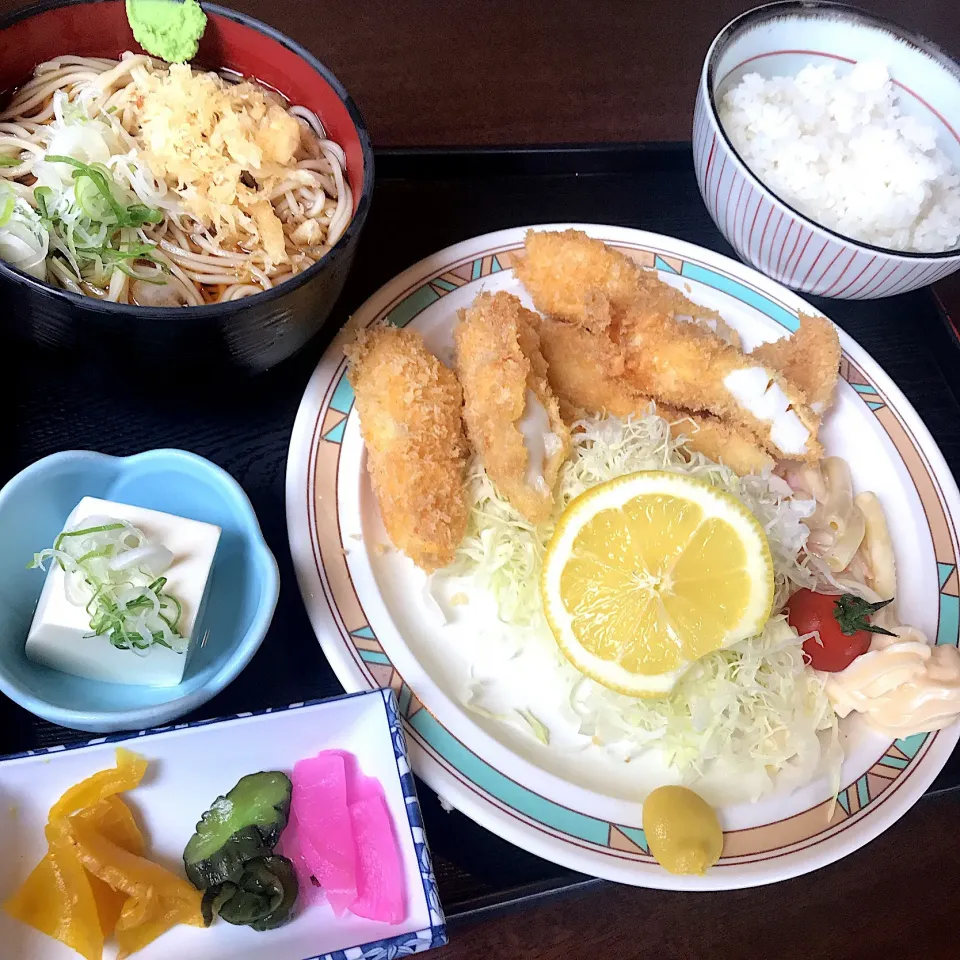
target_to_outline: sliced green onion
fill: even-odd
[[[126,208],[127,215],[130,219],[129,226],[139,227],[147,223],[155,224],[163,221],[163,213],[159,209],[147,207],[145,204],[137,204],[133,204]]]
[[[48,202],[52,196],[53,192],[50,187],[36,187],[34,191],[34,197],[41,219],[47,221],[52,221],[52,216],[49,211]]]
[[[2,156],[0,159],[0,168],[11,168],[19,166],[25,161],[21,158]]]
[[[176,597],[170,594],[164,594],[162,598],[171,601],[176,609],[176,613],[173,618],[173,624],[168,621],[168,625],[170,625],[171,629],[175,629],[175,624],[178,623],[182,616],[183,610],[182,605]],[[167,618],[160,614],[161,617],[166,620]]]
[[[51,163],[61,163],[72,168],[73,195],[58,195],[49,187],[35,187],[34,201],[41,224],[49,234],[50,256],[56,255],[55,259],[77,283],[87,282],[99,287],[107,285],[115,269],[132,279],[161,286],[167,281],[159,273],[170,273],[170,267],[155,256],[156,243],[125,241],[123,230],[140,230],[147,225],[163,222],[163,212],[136,201],[126,206],[122,199],[126,195],[113,178],[111,171],[101,163],[87,163],[62,154],[49,154],[44,158]],[[144,276],[134,268],[137,260],[143,260],[159,268],[156,274],[149,272]],[[1,226],[4,200],[0,196],[0,224]],[[143,241],[143,236],[130,238]]]
[[[54,544],[54,550],[60,550],[64,541],[68,538],[75,537],[85,537],[96,533],[107,532],[114,530],[124,529],[126,525],[122,523],[115,523],[92,527],[70,531],[65,530],[60,533]]]
[[[90,165],[64,155],[48,155],[44,158],[49,162],[66,164],[74,168],[73,179],[78,182],[84,177],[90,180],[110,207],[119,224],[124,225],[125,210],[116,199],[113,194],[108,177],[97,165]],[[78,202],[82,203],[78,194]]]
[[[167,285],[167,279],[156,279],[138,274],[130,268],[123,262],[117,262],[110,265],[132,279],[153,285]]]
[[[78,283],[87,282],[99,287],[107,285],[113,272],[117,270],[135,280],[162,286],[167,281],[158,273],[170,273],[169,266],[153,255],[157,245],[148,242],[131,243],[123,238],[122,230],[139,230],[148,225],[163,222],[163,212],[136,201],[127,206],[122,200],[127,194],[121,189],[106,166],[99,163],[86,163],[66,155],[49,154],[44,158],[51,163],[61,163],[72,168],[73,195],[56,195],[50,187],[35,187],[34,200],[41,223],[49,233],[51,252]],[[137,260],[144,260],[160,268],[157,275],[140,273],[132,268]]]
[[[173,555],[156,544],[151,544],[140,529],[118,521],[61,531],[52,548],[37,553],[29,566],[42,568],[46,561],[55,559],[65,571],[68,599],[85,608],[91,631],[90,637],[106,636],[114,647],[123,650],[147,651],[153,644],[182,652],[181,645],[184,639],[177,631],[183,609],[179,599],[165,592],[168,577],[151,575],[145,568],[148,554],[164,566]],[[124,557],[134,550],[138,556]]]
[[[166,267],[161,261],[157,259],[153,252],[157,248],[152,244],[142,243],[119,249],[110,246],[92,247],[77,247],[75,251],[79,254],[98,256],[106,261],[137,260],[147,260],[159,266]]]
[[[15,207],[16,197],[12,190],[9,189],[2,191],[0,202],[0,227],[5,226],[10,219]]]
[[[78,207],[88,218],[94,221],[99,221],[104,218],[105,210],[100,206],[95,205],[95,201],[102,201],[102,195],[94,181],[80,177],[75,180],[74,189],[74,196]]]
[[[111,555],[111,551],[109,547],[104,547],[100,548],[96,548],[79,557],[76,561],[78,565],[82,564],[90,560],[98,558],[106,557]]]
[[[119,226],[137,228],[149,223],[160,223],[163,218],[163,212],[140,203],[136,203],[124,208],[116,198],[111,187],[113,181],[109,170],[101,164],[87,164],[66,156],[49,154],[44,158],[49,162],[64,163],[74,168],[73,178],[78,184],[84,178],[89,179],[109,206]],[[83,204],[79,191],[77,203]]]

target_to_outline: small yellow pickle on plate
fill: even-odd
[[[204,926],[200,908],[201,894],[189,882],[143,857],[145,842],[133,816],[119,794],[137,787],[146,771],[147,761],[134,753],[118,747],[116,767],[99,772],[68,789],[51,809],[45,830],[48,846],[47,854],[4,907],[8,914],[69,946],[87,960],[101,960],[106,939],[114,934],[119,948],[118,960],[139,950],[178,923]]]
[[[665,870],[676,875],[702,875],[719,860],[723,846],[723,834],[715,810],[695,792],[684,786],[661,786],[650,793],[643,805],[642,824],[651,853]]]

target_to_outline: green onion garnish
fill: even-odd
[[[160,261],[153,255],[154,245],[140,243],[117,249],[109,246],[95,247],[76,247],[77,254],[86,254],[98,256],[105,260],[113,261],[128,260],[146,260],[160,265]]]
[[[49,187],[36,187],[34,190],[34,197],[41,219],[50,222],[52,219],[48,206],[48,201],[52,196],[53,190]]]
[[[100,533],[123,529],[125,524],[117,522],[115,523],[70,531],[65,530],[60,533],[54,543],[53,551],[58,551],[62,550],[64,541],[73,537],[84,537]],[[38,565],[35,560],[33,566]]]
[[[185,639],[177,632],[183,606],[176,597],[166,592],[167,577],[153,575],[172,561],[172,554],[160,545],[152,544],[140,530],[127,523],[117,521],[61,531],[51,548],[36,554],[28,567],[43,569],[48,560],[54,559],[65,572],[68,599],[85,609],[90,621],[91,637],[106,636],[114,647],[123,650],[148,651],[151,646],[157,645],[183,653],[186,648]]]
[[[0,193],[0,227],[4,226],[10,219],[16,206],[16,197],[12,190],[7,189]]]
[[[80,186],[83,179],[89,180],[109,207],[114,216],[119,227],[139,228],[149,223],[153,224],[160,223],[163,218],[162,212],[140,203],[136,203],[126,207],[122,206],[113,193],[111,186],[112,180],[108,170],[100,164],[87,164],[67,156],[47,154],[45,158],[48,162],[68,164],[74,168],[73,177],[77,185],[77,200],[89,215],[94,216],[85,207],[82,197],[83,191]]]
[[[123,262],[115,262],[112,266],[132,279],[148,284],[165,286],[168,281],[164,278],[157,278],[145,276],[134,271]],[[164,272],[168,272],[165,267]]]

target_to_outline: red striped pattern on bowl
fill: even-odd
[[[952,258],[909,256],[863,247],[850,240],[839,239],[800,217],[772,194],[737,160],[705,103],[705,89],[701,83],[695,110],[693,144],[696,174],[700,191],[711,217],[740,258],[773,279],[789,287],[808,294],[845,299],[872,299],[907,292],[935,282],[960,269],[960,255]]]
[[[959,157],[954,92],[959,89],[960,66],[931,44],[869,13],[834,3],[787,1],[753,9],[733,20],[715,39],[705,59],[695,105],[692,149],[700,192],[714,222],[742,260],[784,285],[807,294],[844,299],[871,299],[890,296],[927,286],[960,269],[960,250],[925,255],[884,249],[844,237],[809,220],[778,198],[744,165],[721,128],[714,102],[714,92],[742,75],[747,64],[764,75],[796,69],[797,62],[846,62],[873,57],[889,62],[902,97],[914,101],[912,112],[919,112],[938,125],[944,137],[956,139],[948,151]]]

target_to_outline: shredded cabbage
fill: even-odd
[[[708,784],[715,799],[725,780],[735,784],[729,794],[755,800],[774,788],[774,774],[778,774],[777,786],[793,788],[809,782],[825,762],[839,787],[840,750],[836,717],[825,693],[825,678],[805,665],[799,639],[782,615],[769,620],[761,635],[722,651],[713,652],[695,663],[667,698],[631,699],[585,678],[577,683],[571,694],[571,706],[580,718],[580,731],[621,759],[632,759],[645,749],[658,748],[666,762],[689,784]],[[828,733],[826,748],[821,742],[820,732]]]
[[[585,736],[619,760],[629,760],[647,750],[656,749],[685,782],[694,785],[715,802],[758,798],[778,785],[792,788],[808,782],[825,765],[837,789],[841,759],[836,718],[824,691],[824,681],[803,662],[801,640],[782,616],[773,616],[759,636],[702,658],[686,673],[670,697],[640,700],[614,692],[577,673],[558,652],[554,682],[569,698],[560,711]],[[697,477],[733,494],[752,511],[766,531],[773,559],[776,588],[774,610],[778,612],[795,588],[817,586],[819,573],[801,553],[809,530],[803,521],[811,514],[811,500],[793,497],[790,487],[776,475],[742,477],[688,449],[652,407],[645,416],[621,420],[612,417],[585,419],[574,426],[572,455],[560,473],[555,515],[539,527],[533,526],[501,496],[477,460],[469,470],[470,525],[453,565],[434,575],[433,583],[462,578],[494,596],[497,612],[520,647],[539,643],[550,632],[542,613],[539,584],[543,556],[558,517],[570,501],[596,484],[633,472],[658,468]],[[469,687],[463,705],[478,714],[516,726],[517,713],[524,718],[541,744],[550,742],[550,729],[540,722],[530,723],[528,704],[517,702],[495,712],[483,706],[486,681]]]
[[[500,616],[505,622],[520,626],[534,625],[542,615],[539,586],[542,559],[557,519],[572,499],[601,482],[634,472],[657,469],[685,474],[709,482],[741,500],[757,518],[766,532],[773,560],[776,584],[774,610],[780,609],[790,594],[799,587],[815,587],[817,580],[808,558],[797,559],[809,530],[803,522],[814,507],[810,500],[794,498],[788,484],[772,474],[740,478],[731,470],[687,449],[682,437],[672,438],[669,423],[654,413],[653,405],[646,416],[624,420],[612,417],[579,420],[573,431],[573,452],[560,473],[554,516],[538,528],[531,524],[498,492],[477,457],[468,472],[468,498],[472,509],[467,534],[452,565],[434,576],[438,579],[469,576],[475,585],[491,593],[496,599]]]

